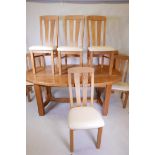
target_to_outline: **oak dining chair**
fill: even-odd
[[[35,74],[36,72],[35,57],[40,57],[41,59],[41,64],[43,68],[44,68],[46,64],[45,61],[45,57],[46,55],[50,55],[51,59],[51,63],[52,75],[56,74],[55,73],[55,59],[53,58],[57,58],[58,52],[57,54],[58,37],[58,29],[59,17],[57,16],[40,16],[40,46],[33,46],[29,47],[29,51],[31,52],[31,57],[33,73]],[[57,62],[57,59],[56,60]]]
[[[63,16],[63,23],[64,41],[64,46],[59,46],[57,49],[58,53],[59,67],[59,73],[61,76],[62,70],[62,66],[61,68],[62,62],[62,58],[64,54],[65,58],[65,62],[67,66],[67,58],[70,57],[79,57],[80,61],[79,63],[81,67],[82,66],[83,60],[82,56],[83,50],[83,45],[84,27],[84,18],[86,17],[78,15],[74,15],[70,16],[69,15],[67,16]]]
[[[109,72],[110,76],[112,74],[113,62],[114,58],[114,54],[117,54],[117,50],[109,46],[106,46],[106,20],[107,20],[106,16],[87,16],[86,19],[87,23],[87,27],[88,45],[88,51],[87,55],[88,63],[91,67],[93,64],[93,58],[96,57],[99,59],[100,59],[100,63],[103,68],[104,58],[108,58],[109,60]]]
[[[123,55],[116,55],[115,58],[115,68],[119,71],[121,72],[122,76],[122,80],[119,82],[113,84],[112,86],[112,90],[117,91],[123,92],[121,93],[121,97],[123,100],[123,96],[124,94],[125,98],[123,101],[123,108],[125,108],[127,104],[128,100],[129,92],[129,83],[127,82],[129,67],[129,56]]]
[[[102,134],[102,130],[104,125],[104,121],[101,115],[94,107],[94,68],[88,67],[75,67],[68,69],[68,83],[69,87],[70,105],[70,109],[68,117],[68,122],[70,130],[70,152],[73,152],[74,150],[74,141],[73,143],[74,137],[74,131],[76,130],[85,129],[89,129],[98,128],[97,142],[96,147],[99,148],[100,148]],[[75,90],[76,101],[73,100],[73,90]],[[87,90],[90,89],[90,97],[88,101],[88,94]]]
[[[34,84],[32,82],[26,81],[26,95],[28,99],[28,102],[31,102],[32,100],[31,93],[32,95]],[[28,51],[26,54],[26,71],[27,73],[32,72],[32,68],[31,55]],[[35,63],[36,67],[39,67],[40,69],[41,65],[41,60],[39,56],[38,55],[35,59]],[[43,92],[45,92],[45,88],[43,87],[42,86]]]

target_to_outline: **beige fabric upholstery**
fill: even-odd
[[[125,91],[129,91],[129,84],[124,82],[118,82],[112,85],[112,90],[116,90]]]
[[[78,47],[71,47],[65,46],[61,46],[56,49],[59,51],[65,51],[63,52],[67,51],[65,52],[70,51],[75,51],[79,52],[83,51],[83,49]]]
[[[33,86],[33,83],[26,81],[26,85],[29,86]]]
[[[93,107],[74,107],[76,108],[72,108],[69,112],[68,119],[70,129],[87,129],[103,127],[104,125],[104,121],[100,113]]]
[[[57,48],[53,47],[45,46],[31,46],[30,48],[29,46],[29,51],[35,51],[35,53],[48,53],[49,51],[49,53]]]
[[[104,52],[109,51],[113,51],[117,50],[111,47],[105,46],[91,46],[93,47],[88,47],[88,50],[91,52],[95,51],[98,52],[103,52],[106,51]]]

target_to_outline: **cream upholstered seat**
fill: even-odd
[[[83,51],[83,49],[78,47],[74,47],[66,46],[61,46],[57,48],[57,51],[74,51],[79,52]]]
[[[112,90],[116,90],[125,91],[129,91],[129,84],[126,82],[116,82],[118,83],[114,83],[112,86]]]
[[[93,107],[75,107],[70,110],[68,118],[69,126],[70,129],[89,129],[103,127],[104,125],[104,121],[100,113]]]
[[[73,152],[74,148],[73,140],[73,136],[74,130],[83,129],[89,129],[98,128],[97,144],[96,147],[99,148],[100,148],[101,141],[102,131],[104,125],[104,121],[101,114],[95,109],[93,105],[94,105],[94,68],[88,67],[76,67],[68,69],[68,80],[69,88],[70,102],[70,106],[71,108],[68,115],[68,123],[70,130],[70,151]],[[76,102],[73,102],[73,88],[75,88],[76,100]],[[89,105],[87,101],[88,96],[88,92],[90,92],[90,100]]]
[[[91,52],[97,52],[95,51],[100,52],[101,51],[102,52],[106,51],[104,52],[109,51],[115,51],[117,50],[113,48],[108,46],[91,46],[93,47],[88,47],[88,50]]]
[[[52,51],[56,49],[56,47],[46,46],[41,46],[37,45],[39,46],[33,46],[29,47],[29,51],[35,51],[36,54],[37,52],[40,53],[47,53],[49,50],[49,54],[51,50]]]
[[[26,86],[33,86],[33,83],[26,81]]]

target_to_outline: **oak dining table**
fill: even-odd
[[[55,68],[55,75],[52,75],[51,66],[42,67],[38,67],[35,74],[33,74],[32,70],[27,71],[26,74],[26,81],[31,82],[34,84],[34,88],[36,99],[38,110],[38,112],[40,116],[44,116],[46,114],[45,109],[48,104],[53,101],[53,102],[60,103],[70,103],[69,98],[60,97],[58,98],[54,97],[52,93],[51,94],[51,89],[54,87],[68,87],[68,76],[67,72],[68,68],[79,66],[77,65],[62,65],[62,73],[60,76],[57,72],[58,68]],[[102,113],[105,117],[108,113],[109,105],[111,93],[111,90],[112,84],[121,81],[122,76],[120,72],[113,68],[111,73],[113,74],[109,75],[109,67],[106,65],[102,66],[96,65],[94,66],[94,87],[95,87],[97,91],[98,89],[96,97],[97,101],[102,107]],[[44,88],[45,86],[46,94],[45,101],[43,101],[42,85]],[[102,102],[101,96],[101,92],[100,90],[104,91],[104,98]],[[89,66],[87,65],[82,65],[85,66]]]

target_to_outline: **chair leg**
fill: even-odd
[[[103,55],[102,60],[102,65],[104,65],[104,60],[105,60]]]
[[[41,67],[41,57],[38,58],[39,67]]]
[[[59,70],[59,66],[58,55],[58,51],[55,51],[54,49],[53,54],[53,59],[55,59],[55,63],[53,63],[57,65],[54,66],[55,70]]]
[[[80,54],[80,65],[82,68],[83,64],[82,52]]]
[[[99,150],[101,142],[102,132],[103,127],[101,127],[99,128],[98,129],[97,142],[96,146]]]
[[[35,74],[36,73],[35,62],[34,54],[31,52],[31,56],[32,68],[33,74]]]
[[[113,90],[111,90],[111,93],[115,93],[115,91]]]
[[[54,56],[52,51],[51,54],[51,65],[52,71],[52,75],[54,75]]]
[[[93,52],[91,52],[90,55],[90,68],[92,66],[93,62]]]
[[[55,70],[58,70],[59,73],[59,60],[57,55],[56,61],[56,65],[57,69]]]
[[[100,57],[96,58],[98,59],[98,67],[100,64]]]
[[[101,94],[104,90],[104,88],[96,88],[97,98],[97,102],[101,105],[102,105]]]
[[[29,102],[31,102],[30,92],[27,93],[28,101]]]
[[[70,129],[70,152],[73,152],[74,150],[74,133],[73,135],[74,130],[72,129]]]
[[[67,55],[65,55],[65,64],[67,67]]]
[[[87,51],[87,65],[91,64],[90,63],[89,55],[89,51]]]
[[[28,102],[31,102],[30,91],[31,91],[31,87],[27,86],[26,87],[26,94],[28,98]]]
[[[103,68],[103,58],[105,58],[101,56],[100,58],[101,60],[101,68]]]
[[[61,75],[61,52],[59,50],[58,54],[58,58],[59,68],[59,75]]]
[[[123,92],[121,92],[121,99],[123,99]]]
[[[110,56],[109,69],[109,75],[112,75],[113,66],[114,60],[114,53],[111,53]]]
[[[123,103],[123,108],[126,108],[127,103],[129,94],[129,92],[125,92],[125,99]]]
[[[32,94],[33,92],[32,86],[31,85],[30,90]]]
[[[41,58],[41,66],[45,68],[45,56],[42,55]]]

